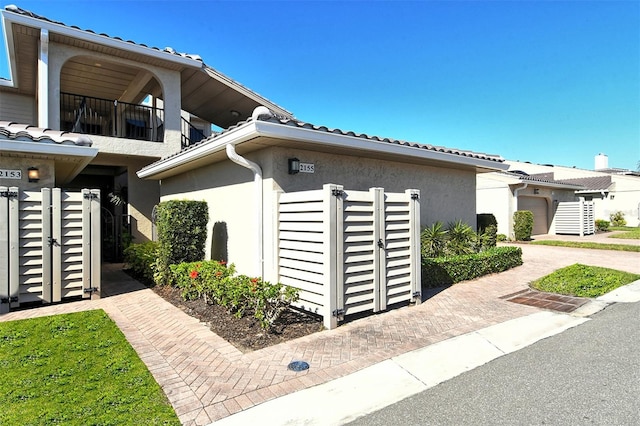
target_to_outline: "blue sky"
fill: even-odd
[[[636,169],[640,160],[640,1],[424,1],[414,2],[392,1],[234,1],[15,1],[16,5],[48,18],[156,47],[172,46],[176,51],[199,54],[207,64],[294,113],[298,120],[368,134],[501,155],[507,159],[592,169],[596,153],[607,153],[610,167]],[[8,77],[5,54],[0,59],[0,76]]]

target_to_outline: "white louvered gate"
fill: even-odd
[[[408,190],[404,193],[385,193],[382,188],[372,188],[368,191],[345,191],[341,186],[328,184],[322,190],[280,194],[278,204],[278,262],[279,282],[299,288],[301,296],[300,307],[323,315],[326,328],[332,328],[346,315],[368,311],[375,312],[387,309],[389,305],[402,302],[420,302],[419,207],[419,190]]]
[[[574,202],[559,202],[555,212],[555,234],[577,235],[581,236],[595,234],[595,224],[594,205],[593,201],[586,201],[583,200]]]
[[[15,187],[0,187],[0,312],[4,313],[23,304],[32,302],[53,303],[72,297],[89,298],[100,287],[100,201],[99,190],[83,190],[79,192],[62,191],[58,188],[44,188],[40,191],[21,191]]]

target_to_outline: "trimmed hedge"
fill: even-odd
[[[488,274],[501,272],[522,264],[522,251],[520,247],[497,247],[479,253],[467,255],[439,258],[422,258],[422,286],[427,288],[447,286],[463,281],[474,279]]]
[[[158,204],[157,213],[157,226],[159,246],[158,252],[157,269],[154,277],[157,284],[165,284],[170,275],[169,266],[186,262],[194,262],[204,259],[205,249],[205,243],[207,235],[208,211],[207,203],[203,201],[183,200],[170,200]]]
[[[496,219],[494,215],[490,213],[480,213],[482,214],[477,214],[477,227],[478,231],[483,231],[488,227],[493,225],[496,229],[498,224]]]
[[[596,219],[595,222],[596,229],[599,231],[608,231],[610,224],[610,222],[605,220],[600,219]]]
[[[514,213],[514,236],[516,241],[523,241],[530,240],[532,235],[534,218],[532,212],[528,210],[519,210]]]

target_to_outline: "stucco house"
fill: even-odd
[[[491,173],[478,176],[477,187],[478,213],[493,213],[498,221],[498,232],[510,236],[513,230],[513,211],[518,210],[530,210],[534,212],[534,234],[558,234],[556,227],[558,206],[564,202],[580,201],[592,203],[594,219],[608,220],[611,213],[618,211],[623,212],[628,226],[640,226],[640,173],[628,170],[609,168],[605,154],[598,154],[594,160],[595,171],[571,167],[506,160],[505,164],[509,167],[507,173]]]
[[[7,172],[0,175],[0,185],[32,188],[48,185],[67,189],[96,188],[101,189],[105,238],[120,240],[123,232],[132,234],[135,243],[152,239],[152,209],[160,201],[158,181],[138,179],[136,171],[212,134],[212,127],[226,128],[250,116],[255,107],[263,105],[283,116],[292,116],[289,112],[206,65],[199,56],[177,52],[170,48],[159,49],[54,21],[14,6],[7,6],[1,13],[10,73],[9,79],[0,78],[0,134],[13,135],[0,142],[0,168]],[[84,135],[84,145],[91,145],[91,156],[82,154],[82,159],[71,163],[76,154],[68,143],[39,143],[47,139],[36,136],[45,132],[49,135],[54,132]],[[27,171],[30,167],[39,169],[39,183],[27,181]],[[15,138],[19,128],[36,137]],[[109,193],[124,202],[111,203]]]
[[[320,192],[330,184],[337,185],[332,193],[345,203],[344,212],[353,211],[357,214],[344,219],[359,228],[348,236],[347,230],[331,244],[329,257],[344,250],[344,258],[354,257],[353,269],[364,269],[376,262],[375,252],[380,248],[383,253],[383,263],[393,257],[390,236],[384,234],[399,224],[386,222],[378,239],[370,226],[376,220],[366,215],[371,209],[370,203],[359,202],[345,206],[352,192],[363,194],[374,188],[383,188],[382,205],[390,205],[392,210],[383,211],[383,222],[393,219],[393,214],[402,214],[404,222],[410,221],[393,198],[410,190],[412,199],[419,203],[419,212],[403,240],[415,242],[420,227],[439,221],[447,222],[459,219],[474,226],[476,221],[475,193],[476,174],[505,169],[501,157],[473,152],[383,138],[315,125],[279,115],[265,107],[257,107],[250,118],[224,131],[141,169],[137,176],[146,179],[161,180],[161,200],[192,199],[208,201],[211,226],[206,254],[225,252],[225,259],[235,264],[240,272],[302,287],[313,281],[314,268],[320,276],[326,253],[319,247],[327,234],[315,233],[316,227],[328,226]],[[284,207],[280,200],[289,195],[302,197],[317,192],[319,198],[297,209],[304,218],[295,229],[284,223],[294,214],[290,203]],[[419,265],[419,256],[403,251],[399,256]],[[317,301],[311,296],[307,303],[317,309],[325,295],[317,293]],[[419,292],[419,266],[411,279]],[[348,275],[348,261],[336,268]],[[352,237],[359,241],[358,246],[348,246],[347,240]],[[224,229],[222,241],[218,240],[217,228]],[[366,291],[353,289],[354,295]],[[370,279],[359,277],[359,283]],[[350,298],[346,289],[345,301]]]

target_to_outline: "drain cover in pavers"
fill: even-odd
[[[525,290],[525,291],[502,297],[511,302],[540,308],[563,312],[567,313],[572,312],[589,301],[589,299],[571,296],[562,295],[551,293],[547,293],[531,290]]]
[[[296,372],[303,371],[309,369],[309,365],[307,362],[303,361],[294,361],[288,364],[288,369]]]

